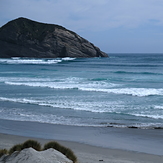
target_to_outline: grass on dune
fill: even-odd
[[[15,145],[8,150],[4,149],[0,149],[0,157],[6,154],[9,154],[10,155],[16,151],[20,151],[26,148],[30,148],[31,147],[36,150],[39,151],[48,150],[46,149],[52,148],[62,153],[63,154],[68,158],[74,162],[72,163],[76,163],[77,162],[77,158],[71,149],[68,148],[63,146],[58,143],[54,141],[50,142],[46,144],[45,144],[43,149],[42,150],[41,145],[38,141],[34,140],[28,140],[24,142],[25,143]]]

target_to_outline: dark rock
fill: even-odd
[[[47,58],[54,58],[61,57],[59,58],[68,57],[84,58],[93,57],[108,57],[108,55],[100,50],[100,49],[85,39],[81,37],[75,33],[59,25],[47,24],[37,22],[24,18],[19,18],[9,22],[0,28],[0,58],[20,57],[24,57]]]
[[[134,126],[128,126],[128,128],[138,129],[138,127]]]
[[[109,125],[106,127],[113,127],[115,126]]]
[[[163,127],[154,127],[154,129],[163,129]]]

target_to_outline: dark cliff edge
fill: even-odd
[[[67,29],[63,27],[58,25],[41,23],[37,22],[24,18],[19,18],[9,22],[0,28],[0,58],[21,57],[44,58],[55,58],[72,57],[79,58],[102,57],[108,57],[108,55],[100,50],[99,48],[95,46],[91,43],[74,32]]]

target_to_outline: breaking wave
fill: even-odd
[[[86,111],[96,113],[100,113],[113,112],[117,109],[120,109],[122,106],[121,102],[100,102],[100,103],[95,101],[93,102],[78,101],[72,100],[71,101],[66,99],[65,100],[63,99],[49,100],[51,99],[42,100],[44,99],[37,100],[33,99],[21,98],[12,98],[0,97],[0,101],[5,101],[19,103],[35,105],[43,106],[48,107],[64,109],[78,110],[82,111]]]
[[[116,116],[119,117],[123,116],[127,117],[131,120],[132,118],[132,123],[128,124],[128,123],[124,124],[112,123],[106,123],[108,122],[93,124],[93,123],[90,125],[101,126],[111,127],[130,128],[141,128],[146,129],[150,128],[155,129],[160,129],[161,125],[153,123],[154,124],[149,123],[141,124],[137,124],[134,122],[139,122],[135,119],[145,118],[149,119],[151,122],[151,119],[156,119],[158,120],[163,119],[163,116],[160,111],[160,115],[157,114],[161,106],[153,106],[153,109],[145,112],[146,111],[142,112],[143,108],[139,108],[131,109],[127,109],[123,102],[121,101],[106,102],[106,101],[97,102],[95,101],[91,102],[81,101],[75,101],[71,100],[69,101],[66,99],[55,99],[54,101],[49,99],[42,99],[20,98],[14,98],[0,97],[0,101],[2,101],[26,104],[35,105],[46,107],[50,107],[51,109],[45,109],[47,110],[45,115],[40,111],[34,111],[30,109],[16,108],[6,110],[2,108],[0,109],[1,115],[0,117],[3,119],[8,119],[28,121],[36,121],[44,123],[64,124],[71,125],[74,121],[74,125],[83,125],[88,126],[88,120],[82,124],[83,123],[79,122],[79,117],[76,117],[76,118],[72,116],[73,120],[71,119],[71,115],[70,117],[65,114],[61,116],[57,116],[49,110],[54,108],[70,110],[68,109],[79,111],[84,111],[96,114],[107,114],[111,116],[112,118]],[[124,109],[123,111],[124,108],[128,110],[129,111],[125,114]]]
[[[75,58],[69,58],[71,57],[62,58],[48,59],[44,59],[28,58],[24,58],[14,57],[10,59],[0,59],[0,63],[3,64],[49,64],[47,65],[51,64],[55,64],[65,61],[71,61],[77,59]]]
[[[82,91],[88,91],[110,93],[116,94],[120,94],[136,96],[140,97],[147,96],[162,96],[163,94],[163,89],[149,88],[112,88],[114,87],[118,86],[117,85],[113,83],[107,83],[103,81],[95,81],[97,82],[83,83],[78,83],[56,82],[5,82],[5,84],[10,85],[16,85],[21,86],[21,85],[25,86],[36,87],[47,87],[53,89],[76,89]]]
[[[88,91],[93,91],[104,92],[108,93],[121,94],[136,96],[142,97],[145,96],[151,96],[155,95],[162,96],[163,94],[163,89],[146,88],[126,88],[110,89],[103,89],[87,88],[80,88],[81,90]]]

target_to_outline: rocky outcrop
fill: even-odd
[[[66,157],[66,156],[59,152],[54,149],[51,148],[47,150],[43,151],[37,151],[32,148],[27,148],[19,152],[17,151],[10,155],[4,156],[3,155],[0,159],[0,163],[71,163],[73,162]]]
[[[46,24],[37,22],[24,18],[19,18],[9,22],[5,25],[0,28],[0,58],[20,57],[24,57],[47,58],[54,58],[61,57],[59,58],[68,57],[84,58],[91,57],[108,57],[108,55],[100,50],[100,49],[85,39],[81,37],[75,33],[61,26],[50,24]]]

